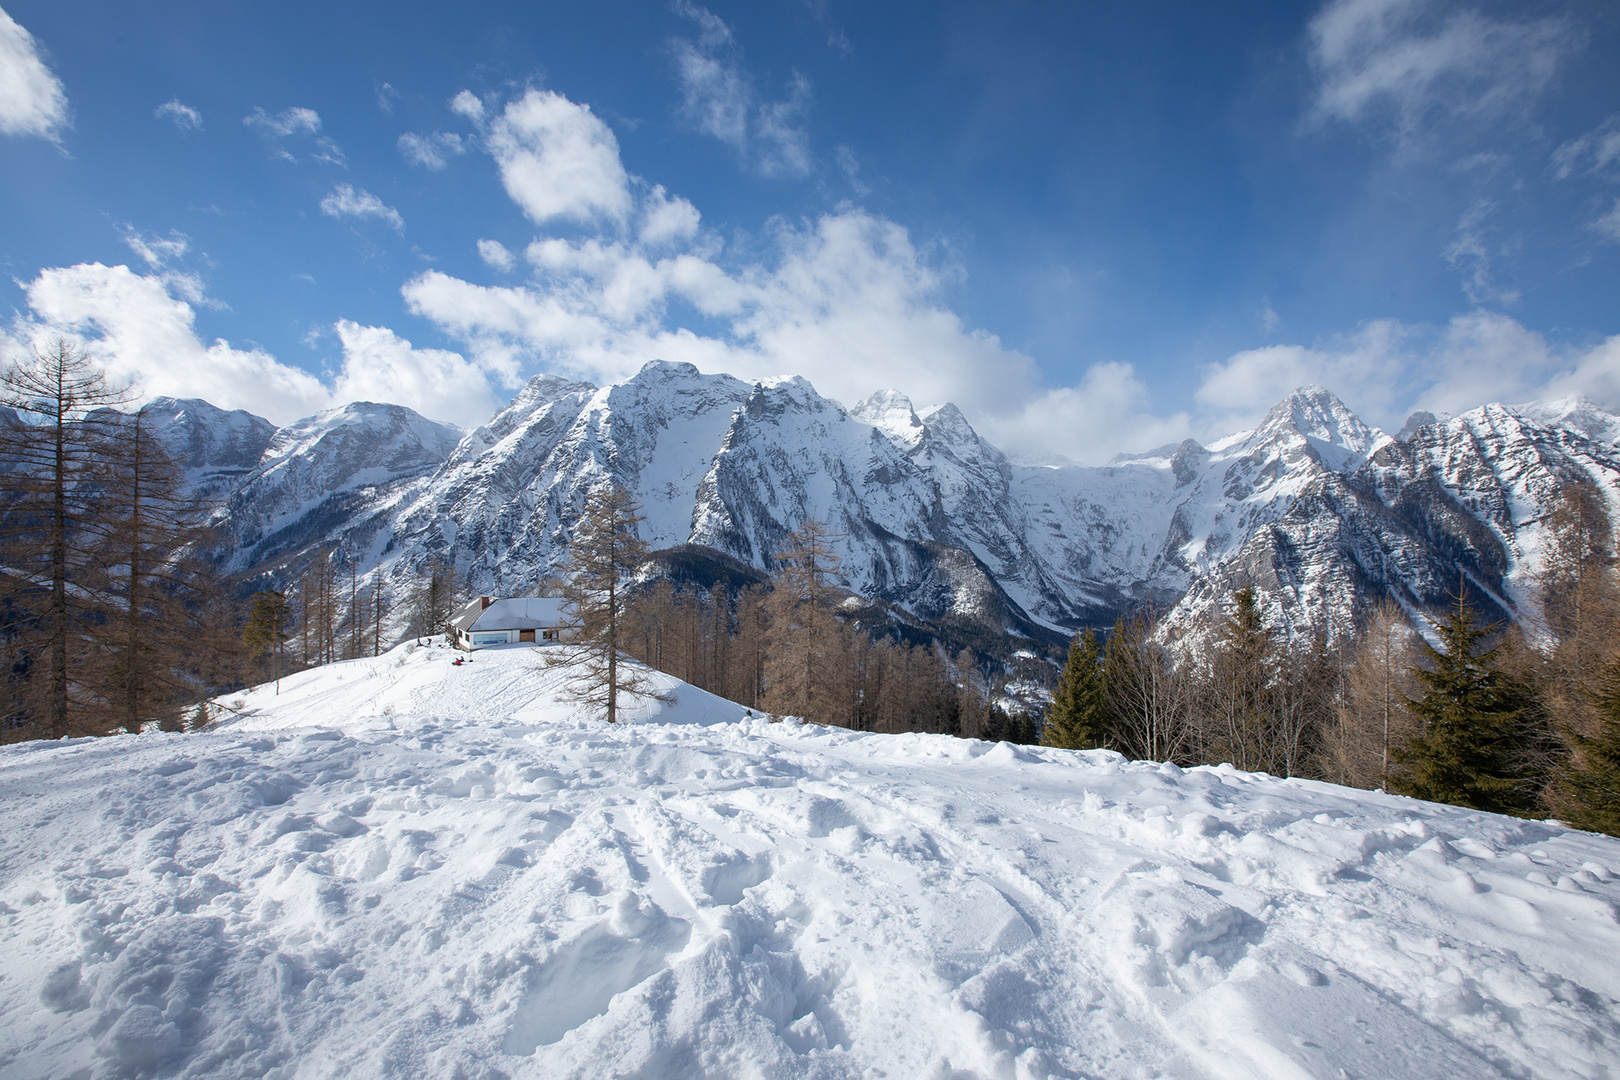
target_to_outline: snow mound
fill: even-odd
[[[0,1014],[0,1077],[855,1078],[1222,1077],[1604,1077],[1620,1062],[1620,842],[1553,826],[1222,768],[1178,769],[1118,757],[914,735],[884,736],[771,722],[672,681],[675,704],[647,703],[638,723],[608,726],[557,700],[531,649],[485,650],[457,668],[443,649],[412,649],[317,670],[241,696],[241,717],[213,732],[27,744],[0,748]]]
[[[272,730],[312,725],[352,729],[432,726],[475,718],[484,723],[518,725],[589,719],[590,708],[567,700],[563,685],[575,677],[569,669],[550,668],[544,661],[552,648],[521,644],[481,648],[471,655],[434,637],[425,644],[406,642],[380,657],[339,662],[299,673],[220,700],[232,716],[228,726],[236,730]],[[735,721],[749,714],[745,708],[658,671],[643,668],[649,690],[664,697],[630,696],[621,698],[619,709],[622,723],[708,724]]]

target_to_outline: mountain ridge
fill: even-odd
[[[463,433],[399,407],[359,402],[277,429],[247,414],[163,398],[166,436],[198,483],[231,488],[215,518],[228,538],[227,568],[251,578],[286,579],[319,551],[402,587],[430,563],[447,564],[478,591],[520,594],[557,571],[588,492],[609,476],[633,490],[644,507],[643,536],[655,550],[695,544],[767,573],[787,534],[810,516],[827,522],[836,536],[846,586],[926,621],[967,618],[1001,631],[1051,638],[1147,604],[1165,611],[1169,637],[1196,632],[1239,586],[1257,588],[1268,620],[1291,633],[1348,634],[1367,603],[1390,594],[1415,613],[1440,605],[1461,574],[1493,613],[1534,621],[1540,513],[1568,482],[1593,484],[1620,521],[1620,415],[1585,399],[1481,407],[1455,417],[1429,419],[1397,438],[1366,422],[1323,386],[1303,386],[1276,403],[1256,427],[1204,445],[1190,440],[1098,466],[1016,464],[979,434],[952,403],[918,409],[899,391],[879,391],[848,409],[797,376],[752,382],[658,360],[606,387],[538,375],[484,425]],[[242,461],[262,440],[258,461],[243,471]]]

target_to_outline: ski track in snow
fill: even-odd
[[[242,715],[212,732],[26,744],[0,749],[0,928],[0,1077],[774,1077],[1013,1078],[1040,1077],[1604,1077],[1620,1075],[1620,842],[1573,830],[1314,783],[936,736],[880,736],[744,717],[741,708],[661,676],[678,700],[637,705],[630,722],[611,728],[554,699],[560,673],[538,671],[532,648],[488,649],[456,668],[447,649],[404,646],[379,659],[340,663],[227,699]]]

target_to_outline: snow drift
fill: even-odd
[[[539,672],[532,648],[493,649],[455,667],[448,649],[404,646],[379,659],[335,664],[227,700],[240,715],[211,732],[27,744],[0,750],[0,922],[7,948],[0,952],[0,1076],[9,1077],[1137,1077],[1606,1077],[1620,1063],[1620,842],[1563,828],[1235,770],[1132,763],[1108,752],[1076,753],[919,735],[881,736],[773,722],[668,679],[674,703],[642,702],[630,723],[610,728],[555,697],[562,672]]]

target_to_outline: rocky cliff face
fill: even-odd
[[[1189,441],[1099,467],[1018,466],[981,438],[952,404],[921,410],[890,390],[846,410],[798,377],[755,383],[655,361],[624,383],[602,388],[540,375],[486,425],[464,435],[396,406],[356,404],[275,431],[261,420],[194,402],[165,403],[167,437],[199,482],[231,487],[219,520],[234,544],[233,566],[247,573],[289,572],[320,549],[403,584],[430,562],[450,563],[476,589],[512,594],[529,590],[562,565],[570,530],[592,489],[610,477],[635,491],[645,510],[642,535],[657,550],[695,544],[767,572],[787,533],[812,516],[832,526],[848,587],[931,620],[956,618],[1022,634],[1111,621],[1116,613],[1148,602],[1167,610],[1171,636],[1194,632],[1242,585],[1256,587],[1273,622],[1295,633],[1344,633],[1367,602],[1391,593],[1416,610],[1440,604],[1462,576],[1504,612],[1535,617],[1532,583],[1540,555],[1539,515],[1560,488],[1576,479],[1598,485],[1620,514],[1620,416],[1586,401],[1488,407],[1451,419],[1417,418],[1399,440],[1368,425],[1323,387],[1305,387],[1277,404],[1258,427],[1205,446]]]

